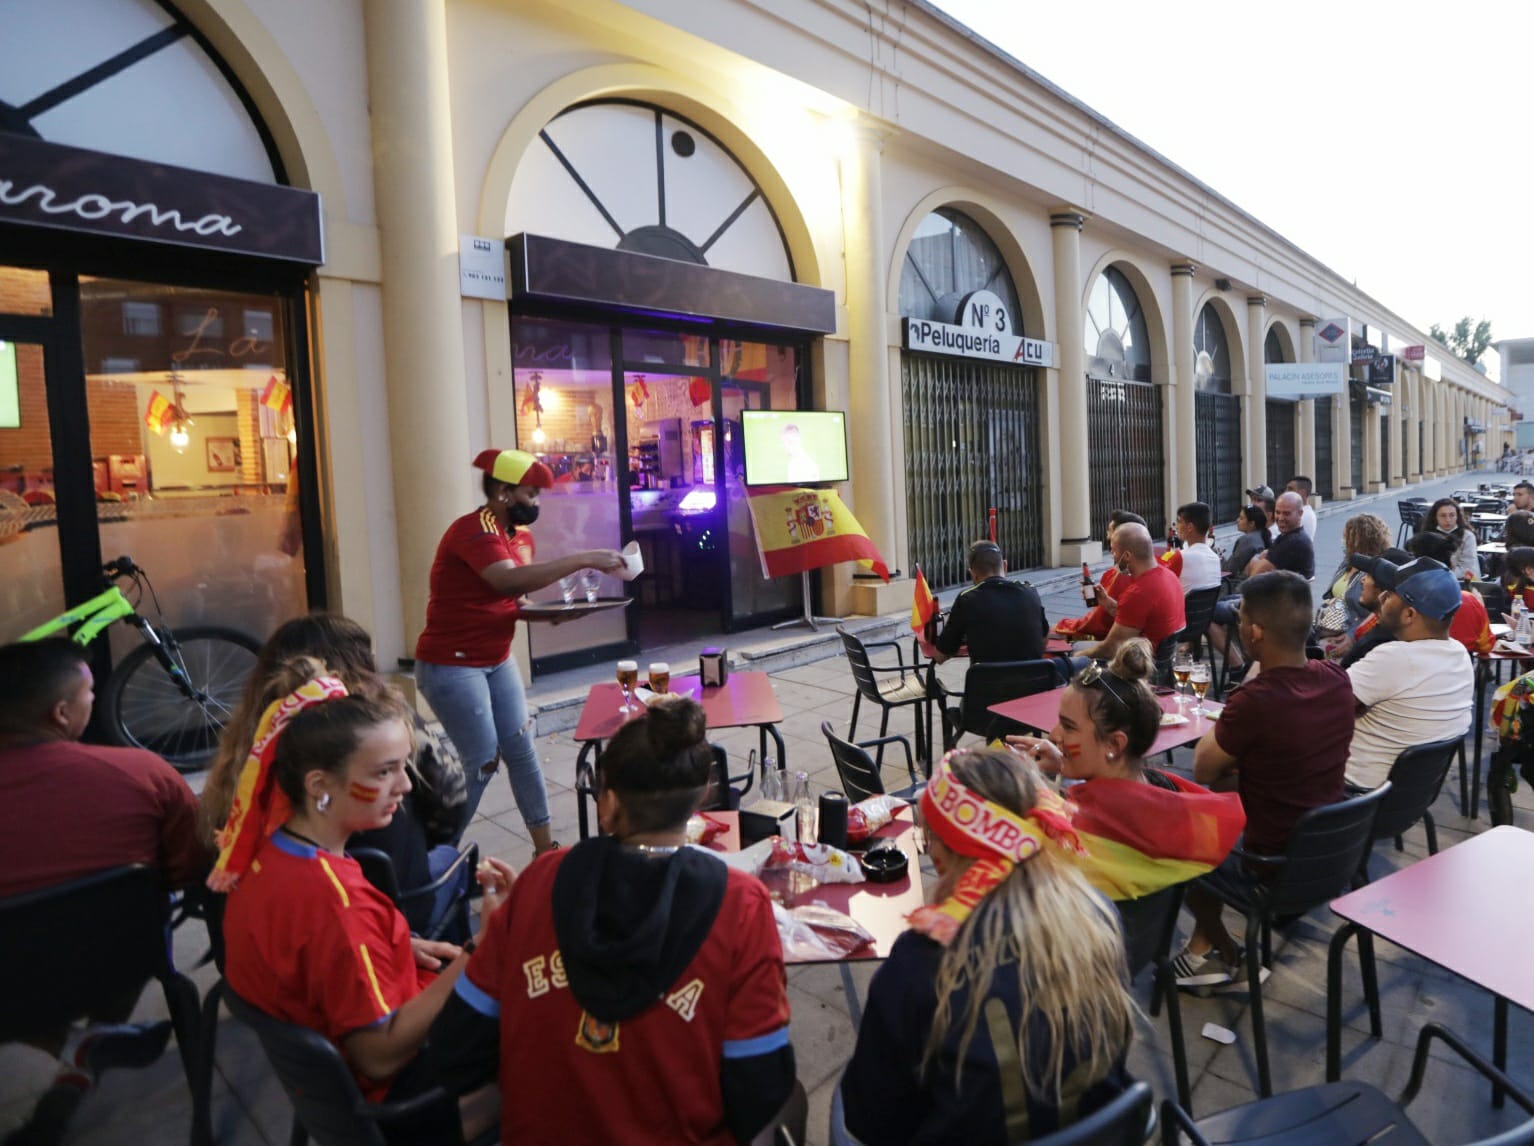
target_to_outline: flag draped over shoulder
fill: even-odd
[[[911,622],[911,629],[919,637],[927,638],[929,628],[939,612],[938,602],[933,595],[920,567],[916,565]]]
[[[748,500],[764,575],[769,578],[787,576],[847,561],[856,561],[888,582],[888,568],[864,530],[834,491],[805,488],[754,487]]]
[[[1076,809],[1072,822],[1088,855],[1077,860],[1095,887],[1114,899],[1132,899],[1205,874],[1225,859],[1244,829],[1245,816],[1238,793],[1215,793],[1171,773],[1164,774],[1178,789],[1174,792],[1143,782],[1113,779],[1094,779],[1072,787],[1065,793]]]

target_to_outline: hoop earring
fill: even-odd
[[[321,795],[318,800],[316,805],[318,813],[327,814],[331,803],[331,798],[330,793],[326,792]]]

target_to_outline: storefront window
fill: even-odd
[[[52,305],[49,277],[47,271],[0,266],[0,314],[43,316],[51,314]]]
[[[0,332],[0,618],[0,641],[10,640],[60,613],[65,607],[54,495],[54,466],[46,388],[44,347],[36,343],[8,340]],[[34,272],[0,268],[0,284],[11,287],[5,306],[20,306],[25,296],[15,288]]]

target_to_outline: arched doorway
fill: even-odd
[[[1151,382],[1151,349],[1145,314],[1135,290],[1122,271],[1111,265],[1096,279],[1086,303],[1083,336],[1086,354],[1091,478],[1091,523],[1094,537],[1105,536],[1109,513],[1124,508],[1144,516],[1154,536],[1165,532],[1163,409],[1160,387]]]
[[[1217,308],[1206,302],[1195,322],[1193,344],[1195,359],[1197,479],[1198,499],[1211,507],[1214,522],[1233,522],[1242,506],[1245,485],[1241,474],[1241,398],[1232,393],[1232,369],[1228,336]]]
[[[1029,568],[1043,563],[1043,527],[1037,369],[981,357],[964,357],[902,350],[902,377],[910,563],[920,566],[934,588],[967,581],[966,552],[970,542],[987,535],[989,509],[997,510],[997,539],[1010,569]],[[899,310],[908,323],[920,321],[965,326],[983,312],[985,329],[1013,336],[1024,335],[1015,286],[1000,252],[981,226],[962,212],[944,207],[921,221],[905,253],[899,287]]]
[[[1297,402],[1268,398],[1266,402],[1266,434],[1268,473],[1267,484],[1276,491],[1281,491],[1290,478],[1297,473],[1296,418]],[[1269,329],[1264,342],[1264,363],[1282,363],[1290,361],[1275,326]]]

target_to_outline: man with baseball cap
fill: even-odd
[[[1354,557],[1351,563],[1367,572],[1379,596],[1379,625],[1394,636],[1347,669],[1359,710],[1347,766],[1347,780],[1358,787],[1373,788],[1385,781],[1397,756],[1406,748],[1463,735],[1470,728],[1475,671],[1465,647],[1448,636],[1452,618],[1461,605],[1460,588],[1452,573],[1440,562],[1420,557],[1400,566],[1383,558]]]
[[[1380,592],[1370,573],[1376,561],[1382,559],[1394,565],[1404,565],[1412,560],[1412,554],[1398,547],[1388,547],[1378,556],[1353,555],[1350,559],[1350,566],[1364,573],[1359,591],[1359,603],[1368,615],[1352,632],[1352,645],[1339,662],[1342,668],[1348,669],[1379,645],[1395,639],[1393,634],[1379,624]]]
[[[1274,523],[1275,517],[1275,493],[1269,485],[1259,483],[1244,491],[1251,504],[1259,504],[1264,508],[1270,525]]]

